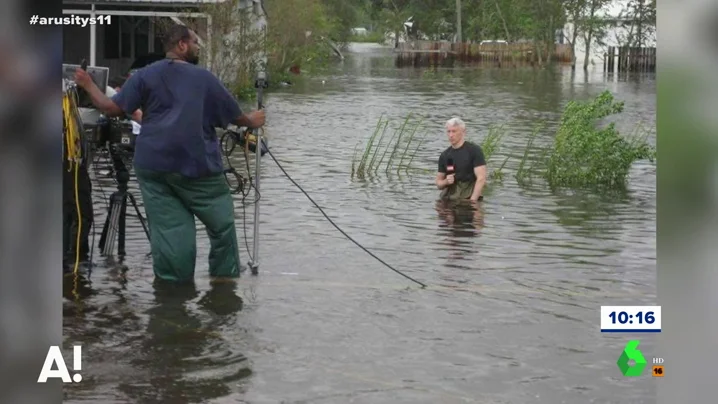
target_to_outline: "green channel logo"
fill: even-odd
[[[640,342],[639,340],[631,340],[626,345],[622,353],[618,359],[617,364],[624,377],[636,377],[641,375],[647,363],[641,351],[637,349]],[[635,362],[632,367],[629,363],[630,359]]]

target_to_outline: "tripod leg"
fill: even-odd
[[[127,195],[137,214],[148,240],[150,240],[150,233],[145,219],[141,213],[134,197],[132,194],[128,193]]]
[[[118,257],[125,257],[125,246],[126,224],[127,198],[127,194],[122,196],[122,200],[120,205],[118,231]]]
[[[105,220],[98,245],[99,249],[104,253],[106,242],[107,242],[108,232],[110,229],[110,224],[112,213],[112,205],[111,203],[108,209],[107,216]]]
[[[121,195],[115,192],[111,197],[110,211],[106,222],[107,234],[106,244],[102,250],[103,256],[110,256],[113,254],[114,246],[117,234],[121,209]]]

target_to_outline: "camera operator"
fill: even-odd
[[[265,113],[261,110],[244,114],[231,94],[211,72],[198,66],[200,49],[197,35],[185,26],[173,24],[165,34],[166,59],[155,62],[139,70],[126,81],[120,92],[110,99],[94,85],[87,73],[79,69],[76,73],[76,82],[88,92],[94,104],[108,116],[128,115],[141,108],[143,113],[141,135],[136,138],[134,165],[150,227],[153,268],[156,278],[177,282],[192,281],[194,277],[196,254],[196,237],[195,216],[205,225],[210,239],[209,268],[210,276],[235,278],[240,276],[239,251],[235,225],[233,199],[223,174],[224,169],[215,127],[225,128],[231,123],[244,127],[258,128],[265,124]]]

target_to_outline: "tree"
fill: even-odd
[[[588,0],[567,0],[564,2],[564,6],[569,22],[571,23],[572,29],[570,34],[570,38],[567,38],[571,50],[572,58],[572,62],[571,66],[572,70],[575,70],[576,64],[576,42],[579,37],[582,17],[587,5]]]
[[[340,44],[345,45],[351,35],[351,29],[358,25],[360,13],[361,3],[357,4],[343,0],[321,0],[327,14],[331,27],[329,37],[336,42]]]
[[[501,10],[505,13],[508,11],[507,21],[513,26],[513,39],[524,39],[533,41],[539,64],[543,64],[544,58],[548,61],[555,47],[557,31],[565,24],[566,19],[562,0],[520,0],[512,2],[503,0],[505,5]]]
[[[381,4],[381,8],[378,13],[379,17],[379,27],[386,33],[393,33],[394,37],[394,47],[397,48],[403,31],[404,31],[404,24],[411,15],[411,0],[384,0]]]
[[[269,52],[272,57],[272,64],[277,71],[284,72],[291,66],[306,62],[310,59],[314,60],[320,52],[330,51],[323,38],[327,38],[335,28],[335,23],[329,16],[321,0],[271,0],[264,3],[269,17],[267,37]]]
[[[623,26],[627,32],[615,35],[618,43],[622,46],[635,47],[643,47],[648,40],[652,38],[656,31],[656,4],[655,0],[630,0],[619,14],[619,18],[624,21]]]
[[[585,50],[583,70],[587,70],[589,65],[591,44],[593,39],[598,41],[605,37],[607,24],[605,17],[600,15],[600,11],[604,10],[613,0],[587,0],[586,8],[586,12],[581,20],[580,29],[583,33]]]

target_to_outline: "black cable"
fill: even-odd
[[[238,177],[239,184],[233,193],[242,193],[243,225],[245,244],[250,260],[254,261],[249,248],[246,225],[246,206],[250,204],[245,201],[253,187],[257,195],[257,199],[251,203],[257,203],[261,198],[261,193],[255,188],[251,173],[248,156],[245,148],[245,160],[248,177],[249,186],[245,191],[243,178],[236,171],[230,161],[230,157],[238,143],[240,143],[240,134],[233,131],[228,131],[221,137],[221,142],[224,154],[227,159],[227,164],[229,168],[225,170],[225,177],[229,185],[229,180],[226,175],[230,173]],[[378,257],[351,237],[338,226],[311,197],[284,169],[270,151],[265,141],[261,136],[257,135],[257,139],[261,139],[262,144],[267,152],[283,173],[319,210],[330,223],[342,234],[360,248],[381,263],[393,271],[422,286],[422,288],[427,288],[425,284],[411,277],[396,269]],[[263,151],[257,147],[255,153]]]
[[[242,202],[242,206],[243,224],[243,229],[245,245],[247,253],[251,262],[254,262],[254,258],[250,250],[248,242],[247,228],[246,217],[246,205],[243,200]],[[259,198],[257,198],[258,202]]]
[[[94,256],[95,234],[96,231],[95,226],[96,220],[94,208],[94,204],[91,203],[92,214],[93,216],[93,220],[90,227],[90,231],[92,232],[92,240],[90,244],[90,254],[88,266],[88,279],[91,275],[94,264],[93,262]]]
[[[422,288],[426,288],[427,285],[411,277],[396,269],[375,255],[356,241],[340,228],[308,194],[303,188],[292,179],[273,155],[266,144],[264,140],[258,137],[262,142],[268,153],[278,167],[284,174],[319,210],[324,216],[338,231],[364,251],[381,263],[393,271],[422,286]],[[259,148],[255,152],[260,152]]]
[[[221,136],[220,143],[222,147],[224,156],[226,157],[228,168],[224,170],[225,180],[231,189],[231,193],[236,194],[241,193],[245,197],[249,194],[244,191],[245,180],[236,170],[232,165],[230,158],[236,147],[239,142],[238,135],[231,131],[227,131]],[[235,175],[237,182],[237,186],[232,189],[232,184],[229,179],[228,175]],[[247,168],[251,183],[251,174],[249,171],[249,165]]]
[[[245,245],[250,262],[254,262],[255,261],[254,257],[250,251],[248,240],[247,232],[246,211],[246,206],[252,203],[258,203],[261,198],[261,194],[254,184],[249,163],[249,159],[248,155],[245,149],[245,163],[247,171],[249,186],[246,193],[243,194],[242,202],[243,218],[243,228]],[[251,190],[253,188],[257,196],[255,200],[250,203],[246,203],[245,201]]]
[[[230,158],[240,140],[240,135],[232,131],[227,131],[222,136],[220,141],[224,155],[227,161],[228,168],[224,170],[225,179],[230,187],[232,188],[228,175],[233,174],[237,180],[237,186],[231,192],[234,194],[242,194],[241,204],[242,206],[242,215],[244,242],[247,253],[251,261],[255,261],[248,243],[246,212],[246,207],[254,203],[258,203],[261,198],[261,194],[254,186],[254,182],[252,178],[248,155],[245,150],[245,160],[248,179],[246,180],[240,175],[232,165]],[[247,202],[247,199],[253,187],[257,195],[255,201]],[[250,186],[245,187],[246,183]]]

